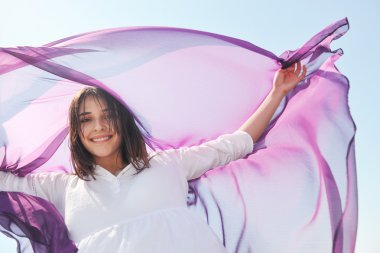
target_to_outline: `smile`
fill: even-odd
[[[109,136],[104,136],[92,138],[90,140],[94,142],[99,143],[105,142],[112,138],[112,135],[107,135]]]

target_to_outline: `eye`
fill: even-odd
[[[80,119],[80,121],[81,123],[85,123],[91,121],[91,119],[89,118],[84,118]]]

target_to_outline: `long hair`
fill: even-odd
[[[137,171],[137,174],[146,168],[150,168],[149,159],[149,155],[146,149],[144,138],[137,125],[133,114],[115,98],[100,88],[89,87],[81,90],[72,100],[69,110],[69,126],[70,140],[71,162],[77,176],[84,180],[89,180],[84,177],[91,176],[94,180],[95,161],[93,155],[85,148],[80,139],[80,135],[83,135],[79,114],[80,107],[87,97],[92,97],[99,101],[101,98],[105,103],[109,112],[109,127],[113,128],[121,137],[121,141],[120,152],[124,163],[127,164],[131,163]]]

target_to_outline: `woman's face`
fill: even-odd
[[[98,99],[89,95],[79,106],[79,119],[81,123],[81,130],[80,139],[85,148],[93,155],[96,163],[99,163],[100,160],[107,159],[107,160],[111,159],[117,161],[118,153],[120,149],[121,141],[120,135],[116,132],[115,128],[109,121],[109,115],[107,106],[104,100],[100,98]]]

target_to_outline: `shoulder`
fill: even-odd
[[[179,149],[169,148],[171,149],[161,150],[157,150],[150,153],[149,154],[149,162],[156,163],[162,163],[166,164],[171,162],[172,161],[176,158],[176,154],[178,153]]]

